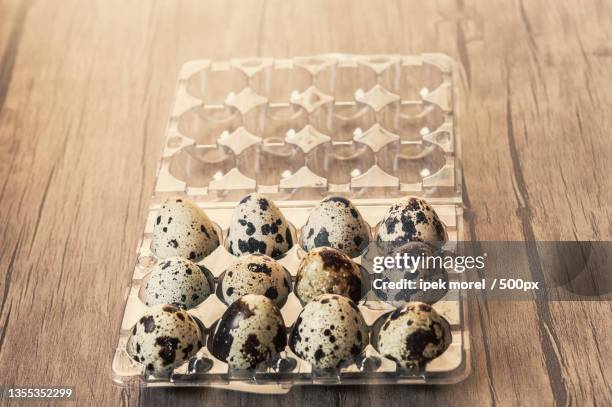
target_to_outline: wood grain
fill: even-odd
[[[178,68],[184,61],[197,58],[225,59],[235,56],[291,56],[329,52],[406,54],[435,51],[447,53],[462,63],[468,95],[460,121],[463,140],[464,172],[470,237],[483,240],[612,240],[612,141],[612,80],[612,4],[602,0],[525,1],[453,0],[428,1],[253,1],[37,1],[0,0],[0,339],[0,385],[76,385],[79,405],[277,405],[312,404],[401,406],[407,403],[442,405],[611,405],[611,303],[518,303],[473,301],[470,305],[474,373],[462,384],[443,387],[294,388],[286,397],[255,396],[208,389],[150,390],[116,388],[110,382],[110,361],[122,308],[123,289],[128,283],[152,187]]]

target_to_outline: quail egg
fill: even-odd
[[[262,295],[248,294],[236,300],[229,306],[215,326],[209,348],[214,356],[227,363],[231,369],[254,369],[259,364],[275,357],[286,347],[287,342],[286,331],[283,319],[279,310],[270,299]]]
[[[213,252],[219,245],[219,237],[213,223],[203,211],[192,201],[183,197],[169,199],[164,202],[156,217],[153,231],[152,250],[159,257],[163,259],[176,256],[183,257],[196,262]]]
[[[246,254],[258,253],[267,255],[273,258],[278,258],[285,254],[293,245],[293,239],[290,226],[284,216],[275,204],[263,195],[253,193],[243,198],[235,208],[229,226],[226,243],[226,247],[230,253],[239,256]]]
[[[430,305],[418,302],[410,302],[392,312],[386,319],[378,333],[377,346],[378,351],[385,357],[396,362],[401,368],[416,368],[421,367],[444,352],[450,344],[450,335],[447,324]]]
[[[227,304],[231,304],[239,298],[247,294],[259,294],[268,297],[276,306],[280,308],[284,305],[291,290],[291,279],[287,270],[280,264],[268,256],[259,254],[249,254],[236,258],[225,271],[218,287],[218,296]]]
[[[351,257],[358,257],[369,242],[369,227],[353,204],[345,198],[333,196],[324,199],[312,210],[306,223],[303,228],[302,247],[307,251],[317,247],[331,247],[339,250]]]
[[[208,270],[186,259],[179,257],[172,257],[161,262],[156,266],[147,279],[143,292],[143,300],[147,306],[151,306],[159,304],[174,304],[187,309],[195,307],[202,302],[212,293],[213,289],[214,279]]]
[[[447,234],[444,226],[433,208],[424,200],[414,197],[408,197],[392,205],[382,221],[378,226],[377,233],[377,243],[391,250],[408,242],[415,241],[425,242],[434,246],[439,247],[443,246],[447,239]]]
[[[312,364],[316,368],[321,369],[339,367],[343,363],[348,362],[361,353],[368,343],[368,335],[367,326],[364,319],[355,303],[346,297],[332,294],[325,294],[307,304],[298,317],[294,325],[289,339],[290,347],[297,356]]]
[[[170,374],[174,368],[180,365],[194,355],[202,347],[200,326],[187,312],[180,310],[176,305],[161,304],[151,309],[133,326],[131,334],[127,342],[127,351],[132,359],[144,365],[147,372],[159,376],[164,376]]]
[[[420,242],[409,242],[388,253],[388,257],[402,259],[402,264],[380,270],[376,270],[376,277],[385,282],[414,281],[414,288],[379,288],[373,288],[373,293],[379,298],[395,306],[401,306],[409,301],[418,301],[432,304],[438,301],[447,294],[448,274],[442,263],[443,257],[437,254],[430,245]],[[383,257],[384,253],[378,256],[377,247],[374,246],[369,254],[375,257]],[[423,281],[431,284],[427,290],[421,289]]]
[[[348,297],[355,302],[359,301],[362,295],[362,286],[361,271],[359,265],[351,260],[347,255],[336,249],[325,247],[321,247],[312,250],[303,257],[297,271],[294,289],[296,296],[305,304],[323,294],[336,294]]]

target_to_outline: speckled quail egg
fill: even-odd
[[[273,258],[278,258],[285,254],[293,245],[293,238],[289,224],[282,213],[274,203],[263,195],[253,193],[243,198],[235,208],[230,221],[226,243],[226,247],[230,253],[239,256],[246,254],[258,253],[267,255]]]
[[[196,262],[213,252],[219,245],[219,237],[213,223],[203,211],[192,201],[183,197],[170,199],[164,202],[156,217],[153,231],[152,250],[159,257],[163,259],[176,256],[183,257]]]
[[[361,353],[368,343],[368,335],[367,326],[364,319],[355,303],[346,297],[330,294],[324,294],[306,305],[298,317],[293,327],[289,341],[292,351],[299,357],[310,363],[316,368],[322,369],[338,367],[342,364],[348,362]]]
[[[370,239],[369,227],[355,206],[347,198],[333,196],[324,199],[312,210],[307,221],[302,230],[302,247],[307,251],[317,247],[331,247],[342,251],[350,257],[358,257],[368,244]]]
[[[223,276],[219,284],[217,293],[224,303],[231,304],[239,298],[247,294],[259,294],[268,297],[277,307],[281,308],[286,302],[291,289],[291,277],[287,270],[279,263],[268,256],[259,254],[250,254],[236,258],[224,272]]]
[[[176,305],[161,304],[151,309],[133,326],[131,334],[127,342],[127,351],[132,359],[144,365],[147,372],[160,376],[168,375],[175,368],[197,353],[202,346],[200,325],[186,312],[181,310]]]
[[[377,229],[377,243],[391,249],[412,241],[418,241],[427,243],[437,247],[443,246],[447,239],[447,234],[444,226],[433,208],[424,200],[414,197],[408,197],[392,205]]]
[[[377,349],[383,356],[396,362],[400,367],[407,368],[423,367],[428,362],[443,353],[450,344],[451,337],[446,323],[429,304],[417,302],[410,302],[392,312],[386,319],[378,333],[377,344]]]
[[[144,301],[147,306],[151,306],[159,304],[174,304],[187,309],[195,307],[202,302],[212,293],[213,289],[214,279],[211,273],[207,269],[181,257],[173,257],[162,261],[157,265],[148,277],[144,286],[142,295]]]
[[[443,258],[439,253],[434,251],[430,245],[420,242],[409,242],[388,253],[379,253],[374,245],[369,253],[373,258],[387,256],[395,259],[399,258],[403,260],[399,267],[394,263],[391,268],[384,267],[383,270],[376,270],[375,277],[383,282],[399,282],[403,280],[414,280],[414,288],[403,287],[399,288],[389,288],[385,284],[384,288],[375,288],[382,286],[374,283],[372,291],[377,297],[395,306],[401,306],[410,301],[418,301],[432,304],[438,301],[447,294],[448,274],[441,262]],[[424,281],[433,284],[426,291],[421,288]],[[368,267],[368,259],[364,264]]]
[[[281,313],[270,299],[262,295],[248,294],[233,302],[227,309],[214,328],[214,332],[209,343],[209,349],[214,356],[228,364],[231,369],[254,369],[259,364],[275,357],[286,347],[287,341],[286,330]]]
[[[307,303],[323,294],[336,294],[348,297],[357,303],[362,295],[362,277],[359,265],[351,260],[347,255],[336,249],[325,247],[321,247],[312,250],[303,257],[298,268],[294,288],[295,294],[303,303]]]

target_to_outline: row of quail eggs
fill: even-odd
[[[359,256],[370,243],[369,227],[355,206],[344,197],[327,197],[314,208],[302,230],[301,246],[306,252],[301,260],[293,286],[288,271],[278,262],[293,246],[294,238],[290,224],[276,205],[263,195],[253,193],[243,198],[234,210],[224,243],[225,248],[236,257],[221,274],[215,293],[228,307],[220,319],[211,327],[207,345],[211,354],[234,369],[252,369],[277,357],[288,346],[299,357],[319,369],[341,367],[352,361],[372,341],[383,356],[392,360],[402,367],[421,367],[444,351],[449,345],[445,322],[427,303],[411,302],[383,317],[385,321],[370,342],[368,327],[356,304],[361,298],[365,287],[363,270],[352,258]],[[196,354],[203,345],[206,328],[186,311],[201,303],[215,291],[215,282],[211,272],[197,263],[211,253],[222,243],[218,228],[194,202],[182,197],[165,201],[155,219],[151,248],[160,261],[145,280],[141,295],[149,310],[134,326],[127,344],[127,351],[133,360],[144,365],[148,373],[163,377]],[[395,248],[409,242],[423,242],[439,248],[447,239],[444,226],[431,206],[419,198],[409,197],[394,204],[377,227],[375,243]],[[280,311],[292,290],[304,307],[289,333]]]

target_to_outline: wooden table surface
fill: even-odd
[[[111,385],[110,362],[123,304],[123,292],[129,281],[153,183],[178,69],[184,61],[197,58],[225,59],[236,56],[290,56],[329,52],[406,54],[435,51],[449,54],[463,64],[468,97],[461,120],[465,190],[472,212],[468,219],[470,238],[485,240],[612,240],[612,4],[604,0],[493,1],[489,0],[391,1],[156,1],[0,0],[0,385],[75,385],[80,405],[240,405],[411,405],[611,405],[611,303],[519,303],[474,301],[470,304],[473,358],[473,374],[459,385],[434,387],[296,387],[285,397],[258,396],[207,389],[154,390],[124,389]]]

